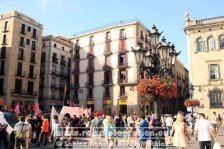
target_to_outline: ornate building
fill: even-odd
[[[211,115],[212,112],[223,113],[224,107],[224,100],[223,98],[224,94],[223,89],[224,91],[223,77],[224,79],[224,61],[223,57],[224,53],[224,17],[217,17],[199,20],[194,19],[190,21],[189,14],[186,14],[186,25],[184,29],[186,35],[188,48],[189,67],[190,77],[190,81],[194,86],[194,91],[193,98],[199,99],[201,103],[200,107],[196,109],[196,111],[205,113],[207,115]]]

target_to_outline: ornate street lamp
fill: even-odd
[[[146,72],[149,77],[152,78],[156,75],[159,76],[163,76],[167,75],[171,76],[172,74],[172,69],[174,66],[176,59],[176,57],[181,53],[179,52],[177,53],[174,45],[170,45],[170,42],[166,42],[166,40],[164,37],[159,41],[161,33],[158,32],[158,30],[155,25],[153,25],[152,30],[147,32],[149,32],[149,49],[143,48],[142,43],[138,43],[136,49],[132,48],[132,50],[135,55],[136,60],[139,68],[139,73]],[[156,126],[151,130],[153,131],[157,134],[161,132],[164,132],[164,129],[161,129],[161,125],[160,118],[158,100],[155,100],[153,103],[154,108],[155,120],[154,125]],[[165,147],[165,137],[160,135],[156,135],[153,137],[156,139],[152,139],[154,146],[157,142],[158,145],[156,147],[162,148]],[[158,144],[158,140],[160,143]]]

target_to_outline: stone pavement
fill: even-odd
[[[194,149],[199,149],[199,145],[197,141],[195,141],[193,135],[191,135],[191,138],[189,142],[188,140],[188,142],[189,147],[187,148]],[[219,133],[218,140],[221,145],[222,148],[224,148],[224,127],[220,128],[219,129]],[[130,147],[128,146],[124,146],[127,145],[127,139],[120,139],[119,137],[118,141],[120,144],[121,142],[123,146],[118,148],[133,148],[134,144],[135,141],[133,139],[130,143],[131,145]],[[32,144],[30,145],[30,149],[53,149],[53,145],[49,143],[48,144],[47,146],[42,146],[38,147]],[[92,141],[92,138],[81,138],[76,141],[78,142],[83,142],[83,141],[87,143],[88,142]],[[168,145],[167,148],[170,149],[174,149],[176,148],[171,145]],[[148,144],[147,146],[150,146],[151,141],[148,141],[147,144]],[[102,142],[101,143],[105,141],[105,139],[102,139],[98,142]],[[166,137],[166,142],[168,142],[168,137]],[[75,147],[78,148],[82,148],[80,147]],[[147,147],[149,148],[151,147]]]

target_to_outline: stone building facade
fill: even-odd
[[[64,105],[67,104],[67,100],[69,96],[69,84],[71,56],[71,54],[72,44],[70,40],[64,37],[58,36],[54,36],[51,35],[43,37],[42,42],[43,42],[42,47],[41,63],[40,84],[40,94],[39,98],[40,104],[40,108],[45,110],[50,108],[53,104],[56,108],[60,108]]]
[[[196,111],[205,113],[206,115],[211,116],[212,112],[217,112],[218,114],[223,113],[224,107],[224,100],[223,98],[224,94],[223,89],[224,91],[224,86],[223,82],[224,76],[224,61],[223,57],[224,53],[224,17],[217,17],[199,20],[194,19],[190,21],[189,14],[186,14],[186,25],[184,29],[186,35],[188,48],[189,67],[190,81],[194,86],[194,91],[193,98],[200,100],[201,104],[196,110]]]
[[[147,99],[141,97],[137,94],[136,85],[139,80],[144,77],[145,74],[139,75],[138,68],[132,48],[136,48],[138,42],[141,42],[145,48],[149,46],[149,29],[143,25],[139,20],[132,20],[130,21],[123,21],[83,32],[74,35],[72,39],[73,45],[71,69],[70,86],[71,89],[70,94],[70,100],[82,107],[90,107],[94,111],[101,111],[125,113],[148,113],[151,111],[152,103]]]
[[[0,76],[0,95],[5,105],[9,106],[13,103],[24,101],[26,104],[33,103],[37,100],[39,91],[39,84],[40,62],[41,55],[42,35],[43,25],[37,22],[33,19],[19,12],[15,11],[11,11],[6,13],[0,14]]]

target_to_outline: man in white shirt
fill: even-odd
[[[170,131],[172,127],[173,123],[173,120],[169,114],[165,120],[167,131],[168,136],[170,136]]]
[[[200,117],[198,121],[196,122],[195,127],[195,139],[199,141],[200,149],[211,149],[211,135],[216,141],[216,138],[214,134],[213,130],[211,126],[211,123],[207,120],[205,119],[205,115],[202,113],[200,113],[199,116]]]
[[[213,112],[213,115],[211,120],[212,122],[212,127],[215,135],[219,134],[218,133],[217,120],[216,112]]]

